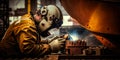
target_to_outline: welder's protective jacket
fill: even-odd
[[[27,56],[33,56],[31,57],[35,56],[36,57],[45,55],[50,53],[51,51],[50,46],[47,44],[41,44],[38,36],[39,36],[38,34],[34,20],[33,21],[31,15],[27,14],[23,16],[22,16],[20,20],[16,21],[12,24],[10,25],[3,38],[1,42],[1,47],[5,54],[9,56],[22,56],[20,55]]]

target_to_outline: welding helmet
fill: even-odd
[[[62,25],[63,21],[63,16],[60,9],[56,6],[54,5],[47,5],[49,6],[44,6],[40,9],[40,13],[42,17],[42,19],[40,23],[39,22],[39,27],[41,31],[42,32],[47,31],[53,28],[58,28]]]

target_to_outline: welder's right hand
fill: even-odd
[[[59,37],[55,39],[49,43],[49,44],[51,48],[52,52],[59,52],[57,51],[61,50],[61,47],[62,49],[65,45],[65,40],[66,39],[62,38]]]

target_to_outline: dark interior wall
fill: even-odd
[[[31,6],[31,12],[35,13],[37,9],[37,0],[31,0],[31,4],[30,2]]]
[[[44,6],[45,5],[53,4],[54,6],[56,4],[56,0],[41,0],[41,4]]]

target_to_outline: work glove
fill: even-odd
[[[58,36],[50,35],[46,37],[41,37],[41,38],[40,42],[44,44],[47,44],[51,42],[51,40],[52,40]]]
[[[56,53],[57,52],[63,48],[64,46],[65,48],[65,39],[64,38],[56,37],[55,38],[54,37],[52,41],[51,39],[51,42],[49,44],[51,48],[52,52]]]
[[[44,43],[48,44],[49,43],[57,38],[63,38],[67,40],[68,36],[68,34],[63,35],[59,36],[49,35],[48,37],[42,38],[43,39],[39,41],[42,43]]]

